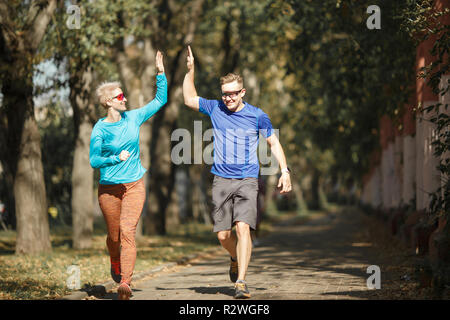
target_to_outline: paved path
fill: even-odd
[[[370,260],[370,254],[364,243],[357,243],[355,236],[361,229],[361,214],[353,210],[330,215],[317,216],[308,222],[301,225],[293,224],[275,227],[274,232],[260,240],[261,244],[253,249],[252,257],[246,279],[253,299],[263,300],[268,299],[276,300],[305,299],[364,299],[368,297],[367,279],[370,275],[366,273],[367,267],[378,263]],[[217,254],[192,262],[187,266],[180,266],[158,275],[133,283],[133,299],[140,300],[226,300],[233,299],[234,289],[228,277],[229,259],[224,249],[218,247]],[[102,299],[117,299],[116,293],[109,293]]]

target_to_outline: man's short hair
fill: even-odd
[[[118,82],[105,82],[98,86],[96,90],[96,94],[99,100],[101,105],[106,108],[108,108],[107,104],[106,103],[108,100],[112,98],[112,93],[116,88],[120,88],[122,83]]]
[[[243,80],[241,76],[237,74],[232,73],[228,73],[228,74],[220,78],[220,81],[221,85],[225,85],[223,84],[230,83],[236,81],[240,84],[243,85]]]

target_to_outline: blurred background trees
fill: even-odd
[[[0,45],[1,82],[2,102],[0,111],[1,125],[0,139],[1,143],[1,160],[7,187],[7,210],[15,212],[17,234],[16,253],[34,253],[51,250],[51,246],[48,222],[46,194],[41,154],[41,139],[34,113],[33,88],[33,68],[41,59],[39,48],[49,23],[56,7],[56,0],[46,2],[45,5],[36,2],[26,3],[19,1],[1,1],[0,6],[0,24],[1,28]]]
[[[212,178],[207,164],[175,165],[170,158],[172,148],[171,133],[177,128],[185,128],[194,134],[194,120],[202,121],[203,132],[211,126],[208,117],[187,109],[183,104],[181,86],[185,71],[186,46],[190,44],[197,61],[196,84],[199,95],[209,99],[220,98],[219,77],[229,72],[237,72],[243,75],[247,94],[245,100],[263,109],[271,118],[274,128],[278,128],[292,174],[294,189],[291,195],[281,197],[275,192],[276,176],[263,177],[266,184],[266,206],[272,214],[277,210],[295,210],[300,214],[326,207],[329,201],[344,201],[343,195],[356,197],[361,187],[361,179],[370,166],[370,155],[379,148],[379,119],[386,114],[396,120],[404,111],[402,107],[410,96],[409,85],[414,81],[415,41],[410,30],[424,21],[411,19],[420,15],[419,1],[376,1],[381,10],[381,29],[369,30],[366,25],[368,1],[323,0],[317,1],[244,0],[240,1],[210,0],[147,1],[141,0],[96,1],[1,1],[1,105],[0,109],[2,161],[0,198],[10,213],[9,225],[19,231],[22,224],[47,225],[47,207],[56,208],[56,219],[51,218],[51,223],[71,225],[73,229],[73,247],[88,248],[93,230],[98,174],[90,168],[88,159],[90,131],[97,120],[105,115],[94,95],[96,86],[103,81],[120,80],[132,108],[141,107],[155,95],[155,77],[154,58],[157,50],[162,50],[169,86],[168,104],[141,128],[141,161],[148,172],[146,176],[147,197],[139,232],[161,235],[187,221],[209,222],[210,185]],[[28,179],[33,176],[32,196],[21,189],[18,174],[26,145],[35,156],[23,175]],[[69,28],[68,20],[74,18],[73,7],[79,8],[79,26]],[[34,211],[36,222],[21,219],[22,213]],[[39,167],[42,149],[43,171]],[[31,34],[43,29],[40,35]],[[33,98],[38,106],[34,111]],[[201,152],[208,142],[203,142]]]

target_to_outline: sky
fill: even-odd
[[[65,70],[63,63],[59,68],[53,60],[45,60],[36,66],[36,69],[34,73],[33,80],[35,87],[51,88],[54,84],[54,79],[58,79],[62,81],[68,80],[69,75]],[[70,89],[67,85],[66,87],[57,89],[51,89],[44,93],[36,96],[34,98],[35,107],[38,111],[44,107],[53,99],[53,101],[60,101],[69,115],[73,113],[70,105],[69,98]]]

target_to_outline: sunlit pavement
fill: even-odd
[[[367,286],[367,279],[372,275],[367,273],[368,266],[377,264],[377,261],[372,261],[367,246],[356,242],[355,235],[361,228],[361,213],[355,210],[350,210],[331,215],[320,215],[302,225],[285,224],[274,228],[274,232],[268,236],[259,240],[260,244],[254,248],[246,280],[253,299],[289,300],[356,299],[368,299],[370,290]],[[177,267],[147,279],[143,279],[132,284],[133,294],[131,299],[142,300],[226,300],[233,299],[234,290],[228,276],[229,259],[224,249],[218,248],[217,254],[197,260],[186,266]],[[104,299],[117,299],[117,295],[114,291],[102,297]]]

